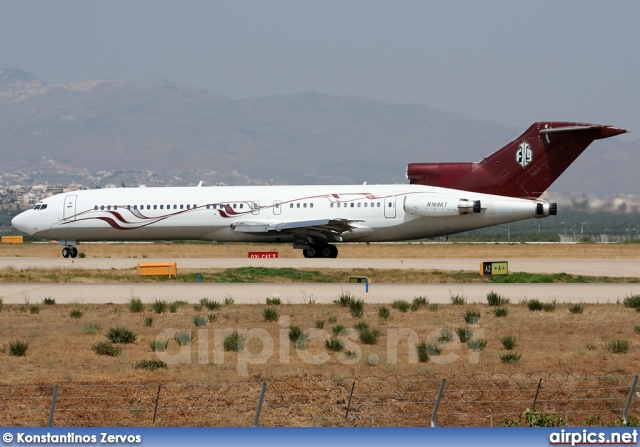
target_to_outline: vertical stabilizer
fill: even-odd
[[[454,163],[413,163],[408,165],[407,176],[412,184],[419,184],[464,190],[490,194],[532,199],[540,197],[549,187],[594,140],[606,138],[625,133],[625,129],[604,125],[564,122],[538,122],[531,125],[523,134],[480,162]]]

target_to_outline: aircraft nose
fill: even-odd
[[[33,234],[28,226],[27,218],[26,213],[27,215],[28,211],[25,211],[14,217],[11,222],[11,225],[18,230],[25,233],[29,234]]]

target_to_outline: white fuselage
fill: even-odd
[[[13,218],[12,225],[24,233],[73,245],[85,241],[120,241],[185,240],[282,242],[294,240],[294,233],[272,229],[293,223],[313,236],[315,230],[314,221],[333,219],[350,222],[350,230],[342,232],[339,241],[396,241],[440,236],[535,217],[543,217],[539,210],[548,211],[548,203],[540,200],[527,200],[426,186],[405,185],[361,185],[197,187],[119,188],[75,191],[46,198],[33,208]],[[241,231],[248,226],[269,226],[273,231]],[[473,212],[469,207],[474,201],[482,206]]]

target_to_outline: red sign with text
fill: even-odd
[[[248,258],[278,258],[278,252],[249,252],[248,254]]]

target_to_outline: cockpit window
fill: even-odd
[[[40,209],[40,205],[35,205],[33,209],[35,210],[39,210]]]
[[[43,204],[40,206],[40,210],[43,210],[47,208],[47,204]]]

